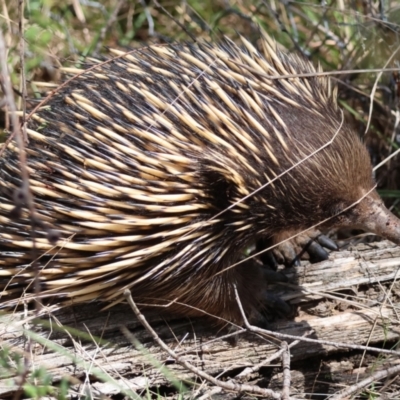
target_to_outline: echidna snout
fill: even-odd
[[[373,233],[381,237],[400,245],[400,220],[391,213],[385,206],[375,190],[368,194],[358,203],[338,216],[336,223],[337,227],[347,227],[358,228],[368,232]],[[332,225],[336,222],[332,221]]]

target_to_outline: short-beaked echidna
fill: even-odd
[[[40,252],[40,278],[43,296],[56,295],[78,302],[96,299],[113,302],[121,298],[124,289],[130,289],[135,300],[147,304],[164,304],[174,301],[171,310],[191,316],[211,314],[230,320],[241,320],[233,289],[236,284],[244,308],[249,312],[263,300],[265,285],[261,269],[246,263],[230,268],[241,257],[244,246],[260,237],[272,239],[286,237],[329,219],[329,225],[361,227],[400,244],[400,222],[385,207],[375,191],[368,151],[345,120],[329,77],[318,77],[311,63],[298,56],[280,52],[269,38],[263,36],[258,50],[243,38],[241,47],[227,40],[218,45],[204,43],[151,46],[97,65],[76,77],[58,91],[28,122],[30,184],[40,218],[60,231],[62,238],[55,247],[49,243],[45,231],[36,231],[36,245]],[[16,144],[11,142],[1,162],[0,189],[1,301],[12,305],[24,291],[32,293],[30,217],[26,210],[20,218],[10,217],[15,192],[21,185]],[[297,74],[310,74],[306,77],[292,77]],[[291,78],[275,79],[285,74]]]

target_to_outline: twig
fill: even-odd
[[[248,320],[245,314],[242,306],[240,300],[236,286],[235,289],[235,297],[241,313],[245,327],[251,332],[260,334],[265,337],[266,335],[271,336],[282,339],[296,340],[323,345],[331,346],[337,348],[342,348],[358,350],[365,350],[376,353],[383,354],[390,354],[400,356],[400,352],[390,350],[374,348],[372,347],[340,342],[335,342],[296,336],[281,333],[264,329],[251,325]]]
[[[146,0],[139,0],[144,10],[144,14],[145,13],[148,25],[148,33],[151,38],[154,34],[154,21],[152,17],[148,6],[145,1]]]
[[[28,136],[27,136],[25,120],[26,114],[26,102],[27,94],[25,72],[25,52],[24,29],[24,19],[23,15],[24,7],[24,0],[19,0],[18,4],[19,24],[18,22],[19,30],[19,34],[20,64],[20,82],[21,87],[20,88],[22,95],[22,101],[23,121],[22,128],[23,136],[25,143],[28,143]]]
[[[110,28],[113,23],[114,23],[118,16],[118,14],[122,6],[125,2],[127,0],[119,0],[119,1],[115,7],[108,20],[106,24],[101,28],[100,33],[95,49],[94,53],[98,53],[99,52],[107,32]]]
[[[368,131],[370,124],[372,116],[373,109],[374,99],[375,94],[378,83],[379,80],[387,66],[398,52],[400,49],[400,45],[392,54],[387,61],[382,69],[377,75],[370,95],[370,106],[368,120],[366,128],[364,133],[365,135]]]
[[[141,313],[134,302],[130,291],[125,289],[124,295],[136,316],[141,323],[154,339],[154,341],[178,363],[196,375],[204,379],[217,386],[229,391],[241,392],[245,392],[260,395],[266,398],[281,399],[281,395],[273,390],[261,388],[254,385],[242,384],[238,384],[232,381],[228,382],[221,381],[202,371],[180,357],[165,344],[159,337]]]
[[[377,381],[390,376],[400,373],[400,365],[396,365],[398,366],[391,367],[381,371],[376,372],[367,378],[353,385],[346,389],[336,393],[335,395],[329,398],[329,400],[341,400],[348,397],[353,394],[366,387],[375,381]]]
[[[380,314],[380,315],[375,317],[373,325],[371,328],[369,336],[366,343],[369,344],[372,338],[373,334],[374,331],[378,323],[378,318],[382,318],[383,320],[382,314],[382,310],[383,308],[387,303],[389,299],[389,294],[392,292],[394,284],[397,282],[397,277],[400,269],[396,269],[396,274],[393,280],[389,289],[385,294],[384,300],[381,303],[379,308]],[[361,368],[361,366],[364,361],[366,351],[364,351],[359,364]],[[359,374],[357,374],[357,379],[358,381]]]
[[[290,371],[290,354],[288,345],[286,341],[281,342],[282,358],[283,379],[282,388],[282,400],[289,400],[290,396],[290,384],[291,380]],[[235,296],[237,302],[244,320],[247,320],[239,296],[236,285],[234,286]]]
[[[167,11],[157,0],[153,0],[154,3],[156,7],[160,8],[162,11],[182,29],[182,31],[186,32],[187,35],[195,42],[197,41],[196,37],[189,32],[187,28],[183,25],[175,18],[174,18],[172,14]]]
[[[270,364],[273,360],[278,358],[282,356],[282,355],[286,350],[286,348],[282,348],[274,354],[264,360],[258,364],[252,367],[247,367],[234,378],[238,379],[242,379],[247,376],[256,372],[257,372],[263,367]],[[297,345],[301,341],[297,340],[289,344],[288,346],[288,350],[289,349]],[[310,332],[308,332],[304,335],[310,334]]]
[[[213,388],[207,392],[202,396],[197,399],[200,400],[205,400],[210,398],[212,399],[214,395],[221,393],[222,389],[223,388],[217,387],[215,387]]]
[[[290,353],[289,348],[287,342],[283,341],[281,345],[282,349],[284,350],[282,356],[283,381],[282,394],[282,400],[289,400],[290,392],[291,375],[290,372]]]
[[[32,214],[31,216],[35,215],[33,197],[30,191],[29,182],[29,175],[26,162],[26,154],[23,136],[20,127],[19,121],[15,111],[17,111],[7,64],[6,48],[3,34],[0,29],[0,64],[3,77],[3,87],[6,100],[12,123],[13,134],[15,135],[19,149],[19,157],[22,180],[22,186],[21,190],[23,194],[24,200]],[[30,365],[31,361],[29,356],[24,356],[24,369],[20,377],[20,384],[14,395],[14,399],[18,399],[22,393],[22,388],[26,380],[30,370]],[[25,355],[30,355],[31,353],[32,339],[28,338],[26,345]],[[33,252],[35,249],[35,242],[33,237]],[[39,313],[39,305],[36,308],[36,313]],[[33,231],[33,220],[32,218],[32,233]],[[19,7],[22,5],[19,2]]]

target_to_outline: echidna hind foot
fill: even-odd
[[[328,76],[320,76],[310,62],[296,55],[280,52],[269,38],[261,37],[258,48],[242,38],[242,47],[226,39],[220,45],[203,43],[150,46],[130,53],[114,52],[118,56],[103,63],[94,59],[90,68],[70,80],[51,95],[27,122],[27,164],[38,217],[61,234],[57,246],[49,243],[46,230],[39,226],[35,233],[35,247],[30,233],[31,218],[25,207],[17,219],[9,213],[15,208],[15,194],[22,186],[19,168],[19,150],[14,142],[10,143],[0,162],[0,282],[1,306],[15,305],[22,294],[33,299],[32,247],[38,250],[38,266],[44,302],[50,296],[61,302],[69,299],[74,303],[98,300],[113,304],[122,300],[124,291],[128,288],[137,304],[173,304],[172,310],[185,315],[211,315],[230,320],[241,321],[233,288],[237,286],[241,301],[248,314],[261,307],[265,281],[256,269],[235,265],[248,245],[261,237],[271,241],[290,232],[301,232],[313,227],[358,226],[400,244],[400,221],[384,207],[375,190],[369,153],[338,105],[335,88]]]

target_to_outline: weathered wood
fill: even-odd
[[[360,245],[354,250],[331,254],[330,260],[312,265],[306,263],[299,267],[283,271],[290,279],[291,284],[271,286],[271,290],[297,308],[297,316],[290,320],[280,320],[272,325],[277,332],[300,336],[313,329],[312,338],[354,344],[370,344],[399,339],[400,329],[397,315],[400,305],[400,287],[395,280],[399,274],[400,264],[400,248],[385,241],[368,245]],[[135,348],[123,333],[120,327],[125,326],[145,348],[149,354],[161,363],[167,363],[169,369],[181,379],[190,379],[194,376],[171,360],[154,342],[138,323],[132,311],[125,305],[120,305],[107,311],[100,311],[101,305],[92,303],[50,312],[42,318],[49,326],[31,324],[33,317],[20,312],[0,316],[0,334],[2,346],[7,345],[22,353],[26,339],[22,328],[32,328],[43,337],[64,348],[65,353],[56,352],[40,344],[35,344],[32,359],[32,366],[45,366],[57,381],[66,373],[83,379],[87,367],[77,366],[74,357],[100,368],[122,383],[133,389],[142,389],[150,386],[168,384],[164,375],[152,366],[149,355]],[[241,369],[261,362],[279,348],[279,340],[249,334],[241,334],[235,346],[230,340],[217,339],[228,332],[227,330],[217,330],[209,320],[189,321],[185,320],[167,321],[152,313],[149,318],[154,328],[173,350],[207,373],[214,375],[223,373],[229,375]],[[293,362],[315,356],[321,356],[344,350],[322,344],[302,342],[292,349],[291,353]],[[93,342],[63,332],[64,327],[70,327],[101,338],[109,344],[96,346]],[[4,397],[17,388],[17,383],[12,374],[4,377],[0,375],[0,398]],[[97,389],[110,393],[119,391],[108,384],[96,383]],[[296,392],[300,394],[303,388],[296,386]],[[280,380],[275,376],[274,385]],[[275,360],[274,365],[279,365],[279,360]]]

